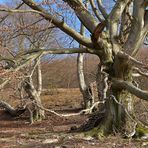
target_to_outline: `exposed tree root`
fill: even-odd
[[[92,114],[90,118],[86,121],[83,123],[85,124],[83,124],[79,127],[72,127],[71,129],[72,133],[73,131],[76,132],[86,132],[92,130],[93,128],[98,126],[98,125],[103,119],[105,116],[103,111],[102,113],[98,113]]]
[[[107,105],[111,104],[111,100],[112,101],[122,108],[127,118],[129,118],[129,122],[131,122],[132,127],[130,127],[131,130],[127,132],[123,129],[127,127],[124,127],[126,123],[121,122],[121,125],[116,124],[117,122],[115,116],[114,111],[112,107],[106,106],[110,110],[105,110],[101,112],[99,112],[99,111],[93,114],[91,114],[91,116],[84,124],[79,127],[73,127],[71,128],[71,132],[85,132],[87,136],[88,135],[94,137],[99,138],[103,137],[111,133],[121,133],[122,136],[126,138],[132,138],[136,136],[137,137],[140,135],[145,135],[141,128],[139,133],[139,127],[137,130],[138,123],[139,122],[132,118],[132,117],[128,112],[126,108],[120,103],[118,102],[114,96],[110,96],[109,100],[107,100],[107,102],[103,105]],[[147,133],[146,134],[147,136]]]
[[[80,111],[80,114],[91,114],[97,110],[98,110],[98,105],[100,104],[104,104],[106,102],[104,101],[99,101],[95,103],[91,106],[93,107],[91,107],[88,109],[87,109]]]

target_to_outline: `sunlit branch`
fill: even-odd
[[[83,45],[87,47],[92,48],[93,46],[93,45],[90,39],[88,38],[86,38],[81,35],[73,29],[70,27],[62,20],[57,19],[56,17],[48,12],[40,6],[38,5],[34,2],[30,0],[22,0],[22,1],[34,10],[40,13],[40,15],[46,19],[47,20],[52,22],[50,23],[52,23],[57,27],[59,28],[64,32],[70,36]]]
[[[120,48],[119,49],[119,45],[116,39],[117,35],[118,35],[119,23],[121,16],[127,4],[130,0],[118,0],[118,1],[115,5],[110,14],[108,19],[109,27],[110,38],[113,46],[113,50],[116,54]]]
[[[95,5],[94,0],[89,0],[93,11],[95,15],[101,23],[103,20],[101,17],[101,15],[100,15],[98,10],[97,9]]]
[[[0,12],[1,11],[12,13],[35,13],[42,14],[42,12],[34,10],[29,9],[31,10],[20,10],[14,9],[4,8],[0,8]]]
[[[104,18],[107,19],[108,15],[102,3],[102,0],[97,0],[98,7]]]
[[[94,15],[91,15],[89,11],[85,8],[80,0],[62,0],[65,2],[72,8],[77,16],[80,20],[83,25],[91,32],[89,33],[93,33],[98,23],[97,22],[93,16]]]
[[[116,79],[112,79],[112,81],[116,87],[120,88],[125,89],[131,93],[132,94],[133,94],[139,98],[144,100],[148,101],[148,91],[145,91],[138,88],[131,83],[126,81]]]
[[[141,45],[143,42],[148,31],[148,27],[146,30],[144,19],[145,11],[145,7],[143,6],[142,5],[144,1],[145,0],[134,0],[133,3],[133,19],[130,33],[129,34],[128,38],[124,46],[124,48],[127,52],[133,56],[137,56],[135,55],[137,54],[139,50]]]
[[[148,65],[140,61],[139,61],[131,56],[121,51],[119,52],[118,52],[117,56],[121,58],[127,59],[128,60],[134,64],[139,65],[137,66],[141,66],[141,68],[143,68],[148,69]]]

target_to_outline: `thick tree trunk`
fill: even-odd
[[[89,128],[89,130],[87,134],[93,136],[98,137],[106,135],[110,133],[120,133],[125,136],[130,137],[134,135],[136,131],[136,124],[137,124],[133,117],[134,117],[133,102],[132,98],[130,93],[112,84],[108,89],[108,93],[107,91],[108,96],[105,100],[105,105],[104,103],[103,109],[106,111],[103,113],[103,117],[102,118],[100,115],[100,113],[97,113],[89,122],[90,125],[92,129]],[[124,63],[122,59],[122,63],[121,65],[120,59],[116,59],[114,65],[114,69],[112,66],[111,74],[108,70],[108,72],[110,75],[110,77],[116,77],[114,78],[125,80],[130,82],[132,81],[131,68],[125,60]],[[83,129],[85,130],[85,124]],[[91,126],[92,125],[92,121],[94,126]],[[101,118],[101,120],[99,120],[100,118],[100,116]],[[98,118],[97,120],[95,119]]]
[[[114,86],[114,83],[111,88],[112,90],[112,92],[116,99],[118,103],[113,107],[117,110],[115,110],[115,119],[114,119],[117,129],[120,129],[125,132],[127,136],[134,134],[135,129],[136,121],[134,121],[133,116],[134,116],[133,101],[131,94],[126,90],[124,90],[118,87]],[[130,82],[132,83],[133,79],[132,78],[132,66],[126,61],[122,59],[117,58],[115,61],[114,68],[114,72],[115,78],[120,79],[125,81]]]

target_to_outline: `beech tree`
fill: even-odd
[[[44,110],[42,105],[41,99],[40,97],[42,89],[42,84],[41,61],[41,57],[39,56],[32,60],[31,59],[29,60],[24,57],[23,59],[18,57],[20,53],[20,56],[22,52],[29,50],[37,49],[43,46],[50,44],[51,38],[50,38],[54,31],[53,30],[54,26],[51,24],[47,24],[41,17],[33,18],[31,14],[28,18],[27,14],[15,16],[14,19],[10,14],[6,15],[4,13],[4,17],[2,17],[1,25],[6,24],[9,22],[11,27],[4,30],[4,28],[1,28],[5,35],[1,34],[2,35],[4,39],[1,41],[6,42],[6,43],[5,47],[2,43],[1,48],[3,50],[7,50],[9,51],[5,57],[1,50],[1,67],[0,72],[2,81],[0,90],[1,89],[8,83],[14,83],[12,82],[13,76],[15,80],[14,80],[18,88],[14,89],[19,91],[20,97],[22,103],[21,107],[15,108],[14,108],[9,104],[6,102],[2,100],[0,100],[0,106],[10,113],[11,116],[18,116],[28,110],[30,114],[30,123],[33,123],[35,121],[41,120],[45,118]],[[18,65],[16,68],[13,64],[13,58],[20,60],[18,59],[22,60],[18,62],[19,67]],[[23,2],[16,7],[17,10],[23,6]],[[14,43],[15,43],[14,47],[10,45]],[[16,75],[20,73],[21,75],[19,76]],[[6,40],[5,36],[7,36]],[[19,79],[19,83],[18,81],[17,79]],[[20,63],[23,62],[24,60],[24,63]],[[50,57],[47,58],[50,59]],[[8,18],[7,20],[5,19]],[[29,20],[27,19],[30,18]],[[35,80],[36,77],[36,82]]]
[[[102,136],[114,132],[120,132],[126,136],[131,137],[135,135],[137,131],[137,128],[140,123],[134,118],[133,96],[136,96],[141,99],[148,101],[148,92],[137,87],[133,83],[133,77],[132,73],[136,71],[140,74],[139,70],[143,73],[143,69],[148,69],[147,65],[137,60],[136,57],[138,51],[143,43],[145,39],[148,34],[148,10],[147,12],[148,0],[120,0],[112,1],[112,6],[111,10],[107,10],[103,5],[102,0],[88,0],[82,1],[78,0],[67,0],[51,1],[47,4],[52,7],[52,5],[60,5],[64,3],[65,9],[69,9],[74,12],[78,20],[85,26],[88,31],[90,35],[85,37],[77,30],[73,28],[65,22],[64,15],[62,17],[57,11],[56,16],[52,11],[52,9],[47,9],[43,3],[39,3],[34,0],[22,0],[23,4],[24,3],[31,8],[27,10],[18,10],[14,9],[0,8],[1,12],[2,11],[17,13],[33,13],[37,14],[41,16],[46,20],[53,24],[84,47],[74,48],[49,49],[41,48],[36,49],[22,53],[19,58],[19,62],[25,57],[32,60],[36,58],[40,55],[41,56],[48,54],[62,54],[85,53],[93,54],[97,55],[100,59],[100,64],[98,69],[103,75],[104,80],[98,85],[102,85],[102,95],[101,101],[97,102],[91,107],[89,111],[91,111],[96,104],[102,103],[102,110],[96,113],[93,120],[88,121],[87,126],[82,127],[83,130],[90,130],[89,134],[92,136]],[[87,1],[90,3],[88,11],[84,4]],[[15,64],[18,63],[18,59],[14,57]],[[17,67],[18,65],[14,65]]]
[[[79,53],[77,59],[77,70],[79,83],[79,87],[82,94],[83,95],[84,107],[86,109],[91,108],[94,103],[94,97],[92,88],[90,87],[91,86],[86,84],[86,79],[84,75],[84,55],[83,53]],[[81,23],[80,30],[80,34],[84,36],[85,36],[85,26],[82,24]],[[88,4],[89,6],[88,0],[85,5],[86,9],[88,9]],[[79,46],[80,48],[82,47],[83,49],[83,45],[80,44]]]

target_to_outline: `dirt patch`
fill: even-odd
[[[47,115],[47,119],[41,122],[38,122],[32,125],[29,124],[25,118],[21,117],[16,119],[14,118],[9,118],[9,120],[7,120],[8,118],[1,120],[0,118],[0,147],[4,148],[9,147],[16,147],[21,148],[19,147],[29,148],[34,147],[41,148],[39,147],[50,148],[59,148],[57,147],[64,148],[115,148],[133,148],[142,147],[142,145],[146,144],[146,142],[130,140],[123,139],[117,136],[116,137],[112,136],[104,139],[99,140],[91,138],[92,137],[85,137],[83,133],[69,133],[69,131],[71,127],[76,125],[77,126],[83,123],[87,118],[86,116],[69,117],[62,119],[58,117],[55,118],[55,117]]]
[[[78,116],[66,117],[62,118],[46,113],[46,119],[41,122],[37,122],[32,125],[30,125],[28,121],[28,117],[27,113],[17,118],[13,118],[6,113],[2,110],[0,110],[0,147],[5,148],[13,147],[20,148],[48,148],[135,148],[148,147],[148,142],[146,141],[127,139],[123,139],[118,135],[98,140],[90,137],[86,137],[83,133],[69,133],[70,128],[73,126],[80,126],[83,122],[89,118],[86,116]],[[82,100],[81,95],[78,89],[73,89],[69,90],[58,90],[58,93],[54,93],[51,95],[47,94],[42,95],[43,105],[47,108],[53,109],[59,113],[66,114],[72,113],[76,113],[80,111],[82,106],[81,105]],[[144,108],[140,109],[141,113],[145,110]],[[14,103],[11,99],[10,102],[12,104]],[[139,101],[137,105],[139,109]]]

